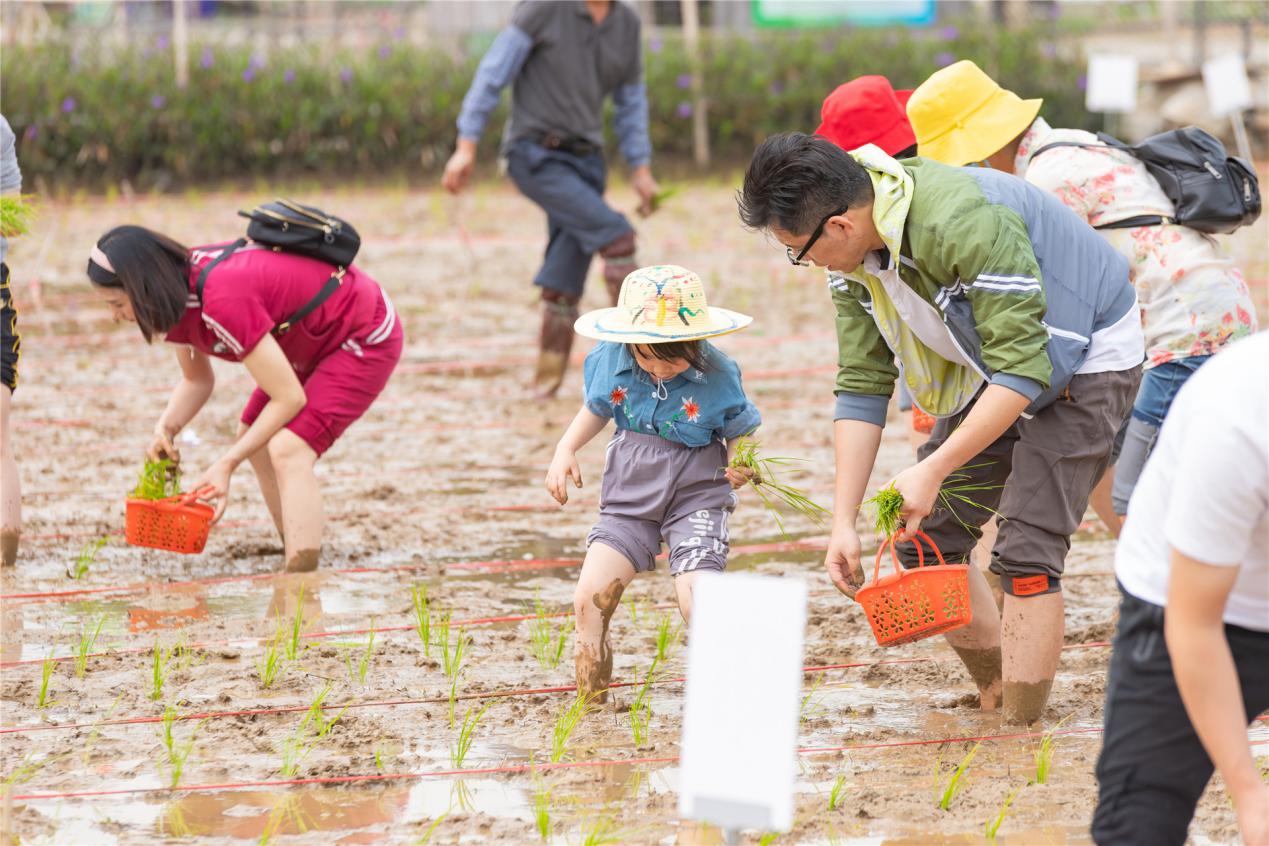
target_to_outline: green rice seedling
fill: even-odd
[[[93,651],[98,637],[106,619],[104,615],[98,618],[95,625],[90,632],[87,627],[81,632],[75,655],[74,664],[77,679],[83,679],[86,672],[88,658]]]
[[[779,836],[780,832],[764,832],[758,839],[759,846],[768,846],[776,840]]]
[[[469,642],[464,629],[460,627],[451,647],[448,636],[444,648],[443,662],[444,672],[452,679],[456,679],[461,670],[463,658],[466,646]],[[448,620],[446,620],[446,629],[448,632]]]
[[[628,594],[624,599],[624,603],[628,610],[630,616],[631,624],[637,628],[639,627],[639,605],[638,598],[632,594]]]
[[[170,670],[171,649],[164,650],[156,635],[153,648],[150,698],[155,702],[162,698],[162,689]]]
[[[274,637],[267,640],[264,646],[264,651],[257,663],[258,676],[264,689],[270,689],[279,679],[285,670],[284,655],[284,647],[280,644],[281,638],[280,630]]]
[[[799,716],[800,722],[805,722],[823,715],[825,710],[820,701],[815,695],[823,681],[823,674],[817,676],[803,698],[800,707]]]
[[[533,794],[533,813],[535,824],[541,838],[544,842],[549,841],[552,829],[551,818],[551,812],[552,798],[550,788],[541,785]]]
[[[345,656],[350,678],[355,678],[360,684],[364,684],[371,663],[373,658],[375,642],[374,620],[372,619],[367,641],[355,665],[352,659],[352,651],[348,652]]]
[[[261,846],[267,846],[288,820],[297,833],[305,833],[313,826],[313,822],[303,810],[300,795],[292,793],[288,793],[283,795],[272,810],[264,828],[259,842]]]
[[[284,657],[290,661],[298,660],[308,645],[301,642],[304,621],[303,614],[303,604],[304,586],[300,585],[297,596],[297,606],[288,630],[288,636],[285,643]]]
[[[681,188],[677,186],[665,188],[655,193],[649,201],[649,207],[651,212],[657,211],[669,200],[681,192]]]
[[[6,195],[0,197],[0,235],[6,238],[17,237],[28,233],[33,222],[38,217],[36,204],[31,195]]]
[[[46,767],[51,765],[64,758],[68,757],[71,753],[67,752],[37,760],[32,759],[36,750],[31,750],[26,753],[15,769],[8,773],[0,783],[5,788],[11,788],[17,785],[27,783]]]
[[[772,458],[759,456],[760,444],[752,438],[743,438],[737,444],[729,466],[751,470],[753,474],[749,483],[773,517],[781,534],[789,538],[780,515],[781,505],[805,517],[821,528],[831,514],[828,510],[813,501],[801,490],[779,481],[776,468],[782,468],[804,460],[778,457]]]
[[[655,660],[659,662],[668,659],[678,647],[682,633],[682,625],[681,620],[676,623],[671,612],[665,612],[659,617],[656,635],[656,647]]]
[[[376,768],[378,771],[382,772],[383,768],[383,754],[381,744],[376,742],[373,748],[373,756]]]
[[[37,708],[43,708],[48,706],[51,702],[48,697],[50,680],[56,669],[57,662],[50,656],[46,656],[41,663],[41,678],[40,687],[37,704]]]
[[[587,694],[579,691],[574,700],[561,713],[554,723],[552,731],[552,746],[550,758],[551,763],[557,763],[563,760],[567,752],[569,739],[584,716],[594,710],[594,694]]]
[[[1054,747],[1054,735],[1068,717],[1065,717],[1043,734],[1039,747],[1034,754],[1034,759],[1036,767],[1032,784],[1047,784],[1051,771]]]
[[[846,791],[845,785],[846,779],[845,774],[839,774],[836,779],[830,791],[828,806],[828,811],[835,811],[842,803],[845,797]]]
[[[108,536],[104,536],[93,541],[87,542],[81,549],[71,569],[67,571],[68,577],[77,581],[87,574],[99,551],[108,541]]]
[[[530,642],[531,653],[544,669],[553,669],[559,666],[563,656],[569,627],[567,620],[557,626],[540,601],[534,597],[535,617],[529,624]]]
[[[424,648],[426,658],[430,659],[432,643],[432,621],[427,586],[423,584],[416,584],[411,589],[412,604],[415,618],[415,626],[416,632]]]
[[[449,814],[448,810],[441,814],[434,819],[431,824],[415,842],[415,846],[424,846],[429,843],[440,825]]]
[[[903,504],[903,497],[892,484],[881,489],[872,497],[863,502],[862,506],[872,506],[875,510],[875,529],[878,534],[888,538],[898,529],[901,511]]]
[[[281,746],[282,763],[280,769],[282,775],[289,778],[297,775],[300,767],[320,741],[324,739],[336,724],[340,721],[348,706],[344,706],[333,718],[324,719],[324,700],[330,689],[330,682],[316,696],[303,717],[290,736],[283,739]]]
[[[972,494],[980,491],[995,490],[1002,486],[974,483],[966,473],[954,473],[945,479],[938,496],[940,505],[955,514],[952,504],[958,502],[984,512],[983,520],[979,521],[979,525],[996,512],[974,500]],[[879,535],[889,538],[899,527],[900,515],[903,505],[903,495],[891,484],[861,504],[875,509],[874,529]],[[957,515],[957,522],[970,531],[978,526],[969,526]],[[965,470],[977,469],[986,465],[968,465]]]
[[[582,846],[601,846],[605,844],[622,843],[629,839],[631,833],[619,829],[615,821],[606,814],[592,818],[589,825],[583,829],[581,842]]]
[[[182,779],[184,770],[193,749],[197,733],[204,721],[195,724],[183,746],[177,743],[175,736],[174,727],[177,720],[178,713],[175,707],[168,705],[164,711],[161,723],[160,735],[166,754],[170,787],[176,788]],[[160,765],[160,775],[163,767]]]
[[[451,613],[447,611],[441,614],[433,627],[435,630],[435,635],[433,645],[440,649],[443,657],[448,655],[450,646],[451,634]]]
[[[133,499],[157,500],[177,495],[180,491],[180,475],[178,465],[170,459],[161,459],[157,461],[146,461],[132,494]]]
[[[457,739],[451,746],[451,763],[456,770],[461,768],[474,741],[474,732],[480,720],[490,705],[487,703],[476,712],[474,706],[467,710]]]
[[[938,806],[945,811],[949,810],[951,802],[964,786],[964,778],[969,766],[982,743],[978,741],[963,757],[944,788]]]
[[[653,681],[658,661],[655,658],[644,677],[644,680],[628,712],[628,718],[630,725],[633,739],[637,747],[645,746],[649,737],[649,730],[652,713],[649,702],[649,688]]]
[[[451,679],[451,683],[448,696],[448,708],[449,724],[451,731],[455,726],[455,717],[456,703],[458,695],[458,686],[459,678],[456,676]]]
[[[998,832],[1004,821],[1009,810],[1011,804],[1021,789],[1021,785],[1009,793],[1001,807],[995,819],[985,823],[984,829],[985,837],[989,842],[994,843]]]
[[[183,631],[172,648],[173,657],[175,669],[187,673],[191,667],[203,662],[205,656],[198,650],[189,645],[188,635]]]
[[[102,725],[112,719],[122,699],[122,693],[113,702],[103,718],[94,724],[87,738],[80,748],[79,752],[83,766],[88,766],[90,755],[98,739]]]

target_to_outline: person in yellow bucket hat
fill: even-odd
[[[604,701],[611,679],[613,654],[607,631],[624,589],[638,573],[653,571],[663,540],[668,548],[668,563],[683,620],[690,619],[693,588],[698,572],[725,570],[728,553],[728,520],[738,501],[735,490],[747,481],[749,473],[729,466],[735,441],[757,429],[761,415],[745,395],[738,365],[706,340],[745,328],[753,318],[708,304],[699,275],[676,265],[659,265],[638,269],[623,280],[616,306],[583,314],[574,325],[578,334],[599,340],[584,362],[584,403],[559,442],[545,480],[547,491],[562,505],[567,503],[569,482],[579,488],[583,485],[576,454],[613,420],[617,429],[607,449],[600,494],[600,517],[587,539],[588,547],[575,592],[575,665],[578,690]]]
[[[1024,100],[999,85],[972,62],[965,59],[935,73],[915,91],[907,106],[921,155],[955,166],[977,163],[1015,175],[1052,194],[1093,227],[1129,262],[1131,277],[1138,293],[1146,343],[1145,373],[1131,415],[1120,429],[1112,455],[1112,463],[1094,493],[1093,504],[1108,528],[1117,535],[1129,499],[1175,394],[1201,364],[1229,343],[1257,331],[1255,308],[1241,272],[1213,238],[1190,228],[1169,222],[1175,215],[1174,206],[1143,162],[1127,153],[1105,145],[1092,133],[1076,129],[1052,129],[1038,113],[1042,100]]]
[[[889,401],[902,378],[918,406],[938,419],[930,438],[918,451],[919,461],[891,481],[903,498],[904,536],[921,529],[952,563],[968,562],[986,520],[996,514],[998,533],[990,567],[1004,591],[1002,619],[985,577],[969,568],[973,622],[944,635],[966,665],[984,710],[1001,709],[1007,722],[1032,723],[1043,714],[1061,654],[1064,627],[1062,577],[1071,535],[1080,525],[1093,482],[1104,469],[1118,423],[1126,415],[1140,379],[1143,340],[1126,262],[1056,199],[1018,179],[982,168],[952,168],[922,157],[897,161],[871,145],[847,152],[826,140],[796,132],[769,137],[753,153],[738,200],[741,222],[782,243],[792,264],[828,268],[839,345],[835,417],[836,476],[832,532],[824,564],[836,588],[852,597],[864,581],[857,518],[878,453]],[[901,543],[898,554],[905,567],[918,565],[914,544]]]

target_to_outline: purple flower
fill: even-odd
[[[1077,79],[1077,85],[1078,89],[1082,91],[1087,89],[1087,75],[1080,75]]]
[[[651,53],[658,54],[663,51],[663,40],[659,37],[651,37],[648,42],[648,48]]]
[[[345,83],[351,82],[353,78],[353,70],[347,67],[345,67],[340,70],[340,79]]]
[[[150,101],[152,108],[157,109],[163,108],[166,102],[164,96],[160,94],[154,94]]]
[[[679,103],[676,109],[676,112],[679,117],[685,119],[691,117],[693,113],[693,108],[691,103],[685,101]]]
[[[61,104],[61,110],[64,114],[68,114],[74,111],[76,107],[76,100],[71,95],[64,98]]]
[[[956,61],[955,56],[949,52],[941,52],[935,55],[934,60],[936,66],[941,68],[950,65]]]
[[[156,38],[155,45],[159,51],[164,51],[168,49],[169,43],[168,35],[160,35]]]
[[[689,74],[680,74],[677,78],[677,87],[685,90],[690,88],[692,83],[692,76]]]
[[[284,72],[283,79],[284,83],[288,85],[293,84],[296,78],[296,74],[294,70],[289,68]]]
[[[210,47],[204,47],[201,54],[200,63],[200,67],[205,70],[212,68],[214,64],[214,53]]]
[[[39,133],[38,124],[34,123],[28,125],[23,134],[24,141],[32,141],[38,138]]]
[[[946,41],[949,41],[957,39],[959,35],[959,31],[957,27],[952,24],[941,29],[939,33],[941,38]]]
[[[392,51],[391,45],[383,44],[378,49],[378,55],[380,59],[387,59],[391,55]]]
[[[255,75],[255,70],[249,67],[242,72],[242,81],[249,83],[254,79]]]

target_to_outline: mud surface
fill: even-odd
[[[327,524],[317,572],[285,575],[281,546],[247,464],[236,471],[228,510],[199,557],[130,548],[122,542],[123,502],[177,373],[171,350],[145,346],[134,327],[114,327],[82,278],[85,248],[108,226],[131,221],[160,228],[191,245],[233,239],[241,230],[235,211],[260,196],[211,194],[46,205],[34,234],[13,243],[9,257],[23,334],[22,389],[14,397],[12,426],[24,491],[23,539],[17,566],[0,574],[0,730],[0,768],[9,798],[2,827],[26,843],[416,843],[524,843],[539,840],[534,807],[549,808],[549,840],[577,844],[607,824],[611,842],[720,843],[720,831],[677,820],[678,743],[686,649],[675,640],[649,689],[649,737],[636,746],[627,710],[637,691],[621,686],[556,749],[552,727],[572,700],[571,598],[587,532],[595,518],[605,436],[579,454],[586,486],[562,509],[541,488],[555,442],[580,403],[580,345],[558,399],[540,403],[529,396],[538,311],[530,281],[546,236],[540,213],[506,186],[486,185],[457,204],[434,193],[400,190],[290,191],[354,221],[367,238],[358,262],[386,286],[405,324],[408,347],[382,399],[318,463]],[[1116,604],[1111,543],[1092,522],[1075,538],[1064,577],[1067,649],[1038,731],[1059,726],[1048,784],[1028,786],[1041,740],[979,710],[974,682],[942,639],[879,650],[858,607],[833,590],[822,570],[822,533],[792,515],[785,523],[804,546],[784,544],[755,497],[746,492],[731,524],[732,569],[809,580],[806,667],[795,829],[775,843],[975,843],[1015,790],[998,843],[1087,843],[1108,651]],[[667,208],[640,227],[640,259],[681,263],[701,273],[712,302],[756,315],[754,327],[718,342],[742,365],[747,389],[763,412],[766,454],[810,459],[799,483],[821,502],[831,501],[834,328],[822,275],[790,267],[783,253],[736,225],[732,179],[686,186]],[[678,623],[673,585],[663,570],[634,579],[610,620],[615,683],[641,682],[655,655],[658,626]],[[195,479],[230,443],[251,384],[243,369],[217,364],[217,392],[179,441],[187,476]],[[1234,841],[1235,817],[1217,779],[1204,797],[1191,834],[1197,843]],[[897,414],[886,431],[874,484],[882,483],[912,460]],[[1267,249],[1250,229],[1234,240],[1263,310]],[[946,812],[937,801],[960,759],[986,734],[966,776]],[[417,632],[412,588],[425,589],[432,617],[428,644]],[[583,308],[608,305],[597,264]],[[460,766],[455,758],[464,725],[479,717]],[[272,653],[285,651],[276,680],[264,687]],[[67,578],[81,552],[91,560],[82,579]],[[532,649],[534,626],[546,626],[547,649]],[[160,717],[174,711],[169,755]],[[325,689],[323,719],[305,714]],[[173,759],[189,748],[175,792]],[[44,658],[55,659],[40,705]],[[614,202],[632,210],[632,194],[619,187]],[[115,790],[142,792],[70,797],[64,793]],[[1269,733],[1258,729],[1256,754],[1265,755]],[[533,621],[535,600],[555,618]],[[279,787],[284,771],[309,782]],[[163,685],[154,688],[156,643]]]

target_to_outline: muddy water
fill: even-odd
[[[581,400],[576,363],[558,401],[526,400],[535,311],[528,279],[541,238],[537,213],[512,191],[485,187],[456,207],[424,192],[388,191],[314,195],[377,234],[364,248],[364,266],[388,288],[410,338],[400,370],[377,405],[319,463],[328,524],[316,573],[281,575],[284,554],[248,466],[235,473],[229,510],[198,558],[134,549],[121,543],[123,501],[175,373],[169,351],[145,346],[129,328],[112,328],[81,284],[82,259],[61,250],[34,268],[37,238],[13,245],[14,282],[24,324],[23,388],[14,397],[14,439],[21,459],[25,520],[18,566],[0,572],[0,594],[31,594],[135,586],[133,590],[5,599],[0,614],[0,724],[0,761],[14,796],[89,790],[150,789],[120,796],[12,800],[0,828],[32,843],[274,842],[311,844],[436,842],[501,843],[536,841],[535,806],[548,809],[551,842],[579,842],[602,826],[623,842],[721,843],[721,831],[676,819],[677,756],[685,650],[675,648],[650,691],[650,738],[636,748],[626,709],[635,692],[622,686],[568,738],[562,758],[587,766],[549,769],[555,721],[572,700],[571,621],[548,619],[551,636],[567,633],[560,663],[540,663],[530,648],[534,620],[494,619],[571,610],[574,579],[597,504],[604,438],[579,455],[585,485],[561,508],[540,487],[552,447]],[[1029,787],[1038,737],[984,741],[950,810],[939,810],[935,794],[973,743],[899,744],[1017,732],[974,705],[975,685],[950,648],[936,640],[880,651],[857,607],[835,594],[822,574],[822,551],[770,549],[779,534],[753,497],[746,496],[730,525],[733,546],[764,549],[734,557],[731,568],[810,581],[805,665],[870,664],[807,673],[794,830],[776,843],[977,843],[1010,792],[1018,789],[997,843],[1082,843],[1095,795],[1096,733],[1058,736],[1050,784]],[[797,482],[826,502],[831,483],[832,325],[825,322],[822,278],[789,267],[781,254],[736,227],[730,186],[694,187],[640,228],[647,260],[675,260],[700,270],[715,302],[760,314],[752,329],[718,342],[743,365],[747,389],[764,413],[763,441],[769,453],[810,459]],[[1113,633],[1112,543],[1094,526],[1076,537],[1065,580],[1068,646],[1041,727],[1098,728],[1108,651],[1094,645]],[[85,243],[120,215],[194,243],[236,235],[241,196],[218,195],[133,201],[124,212],[98,201],[49,209],[64,243]],[[620,684],[640,681],[652,661],[658,624],[677,622],[673,586],[663,573],[636,578],[609,615],[612,676]],[[188,473],[200,473],[228,444],[250,385],[240,370],[217,364],[217,392],[180,442]],[[328,685],[326,719],[352,704],[298,766],[299,778],[364,779],[277,787],[287,740],[296,737],[309,704]],[[427,586],[434,628],[444,613],[463,625],[467,645],[455,683],[440,648],[419,641],[410,588]],[[192,743],[181,785],[248,785],[174,793],[159,723],[95,724],[160,715],[168,705],[189,717],[173,726],[176,744]],[[301,653],[266,690],[259,671],[279,614],[287,626],[299,616]],[[1224,792],[1214,784],[1192,829],[1197,842],[1230,842],[1235,825]],[[874,484],[883,482],[911,460],[897,416],[887,428]],[[40,708],[41,658],[73,656],[100,621],[82,679],[71,660],[56,663]],[[157,698],[152,698],[154,642],[164,649],[203,643],[205,648],[174,652]],[[111,535],[77,582],[66,574],[86,542]],[[481,713],[461,768],[453,760],[463,718]],[[822,529],[789,516],[793,537],[823,540]],[[1248,277],[1264,278],[1267,249],[1255,244]],[[840,775],[845,793],[833,811],[827,799]],[[457,218],[471,234],[466,246],[451,236]],[[1257,755],[1269,749],[1269,732],[1259,732]],[[31,276],[40,278],[42,301],[32,298]],[[604,305],[598,286],[587,305]]]

